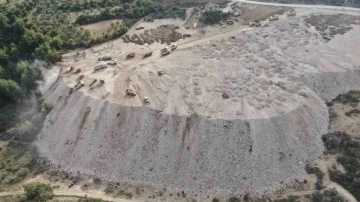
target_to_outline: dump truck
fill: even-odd
[[[167,48],[161,49],[161,55],[164,56],[170,54],[170,48],[166,47]]]
[[[80,68],[76,69],[77,70],[73,73],[80,73],[81,71],[81,69]]]
[[[71,73],[74,69],[74,67],[72,66],[69,68],[67,68],[67,73]]]
[[[80,76],[76,79],[79,80],[80,80],[84,78],[84,74],[80,74]]]
[[[143,57],[147,57],[151,56],[153,52],[151,51],[145,53],[144,52]]]
[[[107,61],[112,59],[112,57],[110,56],[102,56],[98,57],[98,60],[101,61]]]
[[[256,23],[254,22],[250,22],[249,25],[251,27],[256,25]]]
[[[144,101],[145,103],[149,103],[149,101],[148,97],[144,97]]]
[[[171,50],[173,50],[177,49],[177,44],[174,44],[171,46]]]
[[[116,60],[110,60],[106,62],[106,63],[110,65],[114,65],[118,64],[118,61]]]
[[[135,56],[135,52],[132,52],[127,54],[127,58],[134,58]]]
[[[94,79],[90,84],[89,86],[91,87],[93,84],[97,82],[97,79]]]
[[[107,68],[107,63],[103,64],[96,65],[94,68],[94,71],[98,71],[102,69]]]
[[[84,86],[85,86],[85,82],[83,81],[80,82],[80,80],[75,86],[76,91],[77,90]]]
[[[279,20],[279,15],[273,15],[275,16],[271,16],[269,19],[269,21],[272,21]]]
[[[136,96],[136,93],[130,89],[127,89],[126,92],[126,94],[132,96]]]
[[[296,14],[297,13],[293,10],[294,11],[287,12],[287,16],[295,16]]]

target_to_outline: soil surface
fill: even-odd
[[[160,50],[165,46],[157,43],[147,46],[125,43],[120,39],[73,55],[69,54],[59,66],[63,66],[58,79],[43,86],[45,98],[54,106],[37,141],[38,151],[63,169],[82,172],[108,180],[144,184],[176,190],[195,195],[259,193],[271,192],[294,182],[296,178],[303,175],[306,162],[322,154],[324,149],[321,138],[328,130],[329,114],[324,101],[334,99],[338,94],[358,89],[360,85],[359,48],[356,44],[360,39],[359,16],[345,18],[350,20],[345,23],[353,28],[341,31],[342,35],[333,33],[331,40],[324,39],[320,32],[306,20],[326,21],[327,17],[336,14],[329,11],[312,11],[298,9],[298,16],[292,17],[281,16],[279,21],[267,22],[268,26],[243,31],[244,25],[237,25],[223,29],[216,26],[207,29],[216,32],[211,34],[204,30],[191,29],[192,37],[178,41],[178,48],[166,57],[160,57]],[[121,64],[93,72],[99,55],[112,55]],[[86,85],[70,94],[68,89],[76,85],[78,74],[65,74],[65,67],[82,68]],[[152,57],[144,59],[138,56],[125,60],[125,52],[134,52],[138,55],[149,49],[155,51]],[[103,85],[87,86],[95,79],[106,79]],[[125,93],[126,88],[137,92],[136,96],[130,96]],[[154,27],[162,21],[155,20]],[[146,96],[150,103],[143,102]],[[164,74],[158,75],[160,69]]]

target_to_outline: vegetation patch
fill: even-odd
[[[7,145],[0,148],[0,186],[2,187],[12,185],[21,181],[27,177],[34,163],[34,157],[30,151],[26,151],[26,149],[22,146]]]
[[[329,171],[331,180],[341,185],[347,190],[358,200],[360,200],[360,175],[359,177],[360,169],[360,142],[356,140],[351,140],[346,142],[344,151],[340,155],[337,160],[344,168],[346,172],[344,173],[336,169],[332,169]]]
[[[199,20],[203,23],[206,24],[215,24],[220,22],[221,21],[225,21],[230,15],[230,14],[222,12],[223,11],[205,11],[202,15]]]

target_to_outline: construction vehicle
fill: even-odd
[[[144,101],[145,103],[149,103],[149,101],[148,97],[144,97]]]
[[[249,25],[251,27],[256,25],[256,23],[254,22],[250,22]]]
[[[279,20],[279,15],[273,15],[275,16],[271,16],[269,19],[269,21],[272,21]]]
[[[81,71],[81,69],[80,68],[76,69],[77,70],[73,73],[80,73]]]
[[[158,75],[160,76],[164,75],[163,74],[162,70],[158,70]]]
[[[295,16],[296,14],[297,13],[293,10],[294,11],[287,12],[287,16]]]
[[[74,90],[74,88],[70,88],[69,90],[69,94],[72,94]]]
[[[151,56],[153,52],[151,51],[145,53],[144,52],[143,57],[147,57]]]
[[[71,73],[74,69],[74,67],[72,66],[69,68],[67,68],[67,73]]]
[[[258,22],[255,23],[255,26],[258,27],[262,25],[262,23],[258,21]]]
[[[114,65],[118,64],[118,61],[116,60],[110,60],[106,62],[106,63],[110,65]]]
[[[94,79],[90,84],[89,86],[91,87],[93,84],[97,82],[97,79]]]
[[[112,57],[110,56],[102,56],[98,57],[98,60],[101,61],[107,61],[112,59]]]
[[[103,63],[105,64],[100,64],[95,66],[94,69],[94,71],[98,71],[102,69],[107,68],[107,63]]]
[[[230,20],[228,20],[227,23],[229,25],[233,25],[234,23],[234,21]]]
[[[127,58],[134,58],[135,56],[135,52],[132,52],[127,54]]]
[[[171,50],[173,50],[177,49],[177,44],[174,44],[171,46]]]
[[[126,92],[126,94],[132,96],[136,96],[136,93],[130,89],[127,89]]]
[[[100,84],[105,84],[105,81],[102,79],[100,79]]]
[[[164,56],[170,54],[170,48],[166,47],[167,48],[161,49],[161,55]]]
[[[84,74],[80,74],[80,76],[76,79],[79,80],[80,80],[84,78]]]
[[[85,86],[85,82],[83,81],[80,82],[80,80],[75,86],[74,88],[77,90],[84,86]]]

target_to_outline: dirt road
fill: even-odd
[[[343,7],[335,6],[317,5],[312,5],[294,4],[289,4],[273,3],[261,2],[246,0],[233,0],[236,2],[247,3],[260,5],[277,6],[289,7],[306,8],[311,8],[328,9],[340,10],[353,11],[360,11],[360,9],[358,8]]]
[[[75,190],[73,191],[54,191],[54,194],[57,196],[76,197],[84,197],[86,196],[92,198],[98,198],[106,201],[117,202],[134,202],[139,200],[115,198],[101,194],[89,193],[83,192],[79,192]],[[2,192],[0,193],[0,197],[8,196],[19,195],[24,193],[24,191],[11,191],[7,192]]]

